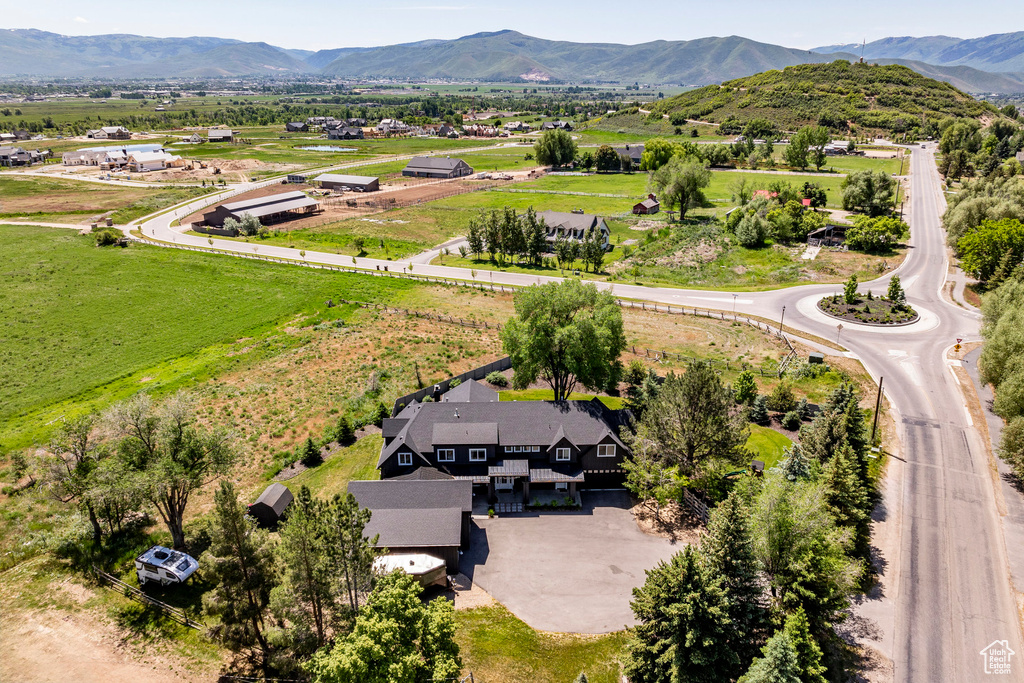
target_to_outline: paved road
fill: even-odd
[[[995,640],[1004,640],[1024,660],[1024,649],[1007,562],[1006,546],[987,454],[965,408],[958,385],[945,360],[945,351],[958,338],[979,338],[978,313],[951,304],[940,294],[949,268],[940,217],[944,202],[932,150],[915,149],[911,157],[910,221],[913,229],[910,254],[898,270],[910,302],[922,312],[922,321],[906,328],[880,329],[847,323],[841,339],[876,379],[884,376],[885,392],[893,406],[903,447],[902,458],[890,461],[886,485],[876,541],[883,568],[881,595],[858,605],[858,616],[874,634],[872,644],[894,661],[896,681],[971,681],[985,679],[980,650]],[[767,292],[739,294],[601,283],[618,297],[727,310],[785,319],[786,326],[833,340],[836,336],[835,322],[817,312],[814,302],[837,289],[836,285],[814,285]],[[199,201],[144,223],[144,236],[207,248],[207,239],[184,235],[169,222],[196,210]],[[478,270],[476,281],[526,286],[559,278]],[[414,273],[469,280],[475,277],[466,269],[416,264]],[[306,252],[306,262],[353,266],[352,257]],[[260,245],[258,255],[300,260],[297,250]],[[410,263],[358,258],[357,268],[407,268]],[[257,245],[214,239],[216,249],[253,254]],[[892,273],[864,285],[882,293]]]

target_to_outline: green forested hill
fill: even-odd
[[[840,131],[853,125],[866,129],[901,132],[921,124],[926,120],[935,121],[948,116],[974,118],[1000,115],[992,105],[978,101],[947,83],[925,77],[907,67],[899,65],[870,65],[840,60],[825,64],[804,64],[766,72],[690,91],[662,101],[651,107],[655,112],[668,115],[674,119],[696,119],[720,123],[732,119],[742,123],[755,118],[767,118],[788,131],[814,122]]]

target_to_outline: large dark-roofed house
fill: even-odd
[[[364,134],[362,129],[357,127],[351,127],[343,124],[335,128],[328,129],[328,139],[332,140],[343,139],[341,140],[356,139],[364,139]]]
[[[472,483],[466,480],[425,478],[418,480],[353,481],[348,484],[348,492],[354,496],[360,506],[371,510],[372,516],[364,531],[367,537],[379,536],[377,545],[394,552],[413,553],[424,553],[444,560],[450,572],[459,571],[459,549],[468,547],[470,535],[470,517],[472,510]]]
[[[240,221],[245,213],[257,218],[265,225],[315,213],[319,206],[317,201],[307,196],[301,191],[292,191],[219,205],[212,211],[203,214],[204,224],[221,228],[229,217]]]
[[[553,250],[554,244],[560,239],[568,239],[582,242],[587,238],[591,230],[599,230],[602,236],[603,246],[607,250],[609,246],[610,231],[603,217],[588,214],[572,212],[543,211],[537,213],[538,220],[543,220],[548,229],[545,239],[549,250]]]
[[[432,157],[422,156],[411,159],[403,170],[401,175],[411,177],[427,177],[444,179],[462,177],[470,175],[475,171],[461,159],[446,157]]]
[[[321,188],[332,190],[344,190],[366,192],[379,191],[379,178],[375,177],[328,173],[320,175],[314,179],[314,182],[319,183]]]
[[[286,132],[308,132],[309,128],[307,123],[303,122],[290,122],[286,124]]]
[[[234,134],[232,130],[224,129],[209,129],[207,138],[209,142],[234,142]]]
[[[626,413],[609,409],[597,399],[590,401],[540,401],[494,402],[480,392],[479,400],[415,403],[402,410],[395,418],[385,419],[382,426],[384,442],[378,463],[382,478],[410,475],[421,468],[435,468],[459,480],[487,486],[491,496],[500,491],[521,492],[524,500],[528,502],[531,488],[554,488],[575,496],[577,486],[619,484],[622,480],[622,462],[628,450],[618,436]]]

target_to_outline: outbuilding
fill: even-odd
[[[466,162],[458,158],[421,156],[411,159],[401,174],[407,177],[426,177],[444,179],[456,178],[471,175],[474,171]]]
[[[632,211],[633,215],[650,215],[657,214],[660,210],[660,203],[654,194],[649,194],[646,199],[634,205]]]
[[[248,506],[248,514],[254,518],[261,527],[273,528],[281,521],[285,511],[295,498],[287,487],[280,483],[275,482],[268,486],[254,503]]]
[[[207,138],[209,142],[234,142],[234,134],[232,130],[226,129],[209,129]]]
[[[319,184],[321,188],[326,190],[343,191],[374,192],[379,190],[379,178],[375,177],[328,173],[316,177],[313,181]]]
[[[245,214],[249,214],[257,218],[264,225],[315,213],[319,207],[319,203],[301,191],[292,191],[219,205],[211,211],[203,214],[204,224],[215,227],[222,227],[229,217],[240,221]]]

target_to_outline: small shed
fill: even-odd
[[[654,194],[649,194],[646,199],[634,205],[632,211],[633,215],[650,215],[657,214],[660,210],[660,203]]]
[[[282,484],[275,482],[268,486],[254,503],[248,506],[248,514],[257,520],[259,525],[265,527],[274,527],[280,522],[286,509],[292,502],[294,497],[290,490]]]

